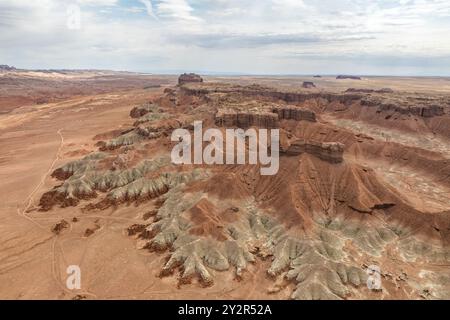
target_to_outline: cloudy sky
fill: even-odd
[[[149,0],[0,0],[0,64],[8,64],[23,68],[88,68],[167,73],[185,71],[252,74],[333,74],[343,73],[367,75],[437,75],[450,76],[450,0]]]

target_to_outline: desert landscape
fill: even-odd
[[[450,77],[375,77],[336,75],[287,76],[238,76],[162,75],[90,70],[23,70],[2,66],[0,77],[0,299],[275,299],[450,299]],[[202,121],[205,128],[278,128],[280,133],[279,171],[273,176],[260,175],[259,165],[176,165],[171,162],[172,131],[182,128],[193,132],[193,121]],[[81,288],[73,291],[66,286],[67,268],[75,264],[81,269]],[[368,288],[368,268],[380,267],[381,288]]]

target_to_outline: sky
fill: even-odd
[[[0,0],[0,63],[31,69],[102,69],[160,73],[197,72],[201,73],[293,75],[328,74],[450,76],[450,0],[193,0]]]

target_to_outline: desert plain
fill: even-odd
[[[0,299],[446,299],[450,298],[450,79],[435,77],[362,77],[358,79],[338,79],[334,76],[202,76],[202,83],[193,76],[180,84],[178,76],[101,71],[12,71],[0,72]],[[214,128],[280,128],[280,171],[274,176],[260,176],[258,167],[249,165],[177,166],[170,163],[171,132],[179,127],[191,130],[192,122],[198,120]],[[81,288],[73,291],[66,286],[67,268],[75,264],[81,269]],[[367,287],[367,267],[376,265],[380,268],[381,287],[374,290]]]

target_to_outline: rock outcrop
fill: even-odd
[[[316,116],[314,112],[310,110],[304,108],[296,107],[279,107],[273,109],[274,114],[275,113],[279,115],[278,116],[279,120],[288,120],[305,121],[316,122]]]
[[[361,105],[371,107],[377,107],[379,112],[396,112],[400,114],[408,115],[412,115],[426,118],[438,116],[442,116],[445,114],[444,107],[436,104],[425,105],[417,106],[413,106],[406,104],[390,102],[384,102],[376,97],[369,97],[361,100]]]
[[[419,107],[413,108],[414,112],[415,112],[421,115],[419,116],[425,117],[429,117],[440,116],[444,115],[444,109],[442,106],[434,105],[429,105],[431,106],[423,107]]]
[[[233,110],[219,110],[215,117],[215,122],[217,126],[226,127],[231,127],[246,128],[254,126],[264,128],[275,128],[279,127],[278,115],[274,113],[268,112],[244,112]]]
[[[366,96],[359,93],[349,93],[343,94],[328,92],[309,92],[281,91],[276,89],[257,86],[238,86],[234,87],[220,86],[208,86],[203,86],[190,87],[186,86],[182,87],[183,94],[192,96],[203,97],[212,94],[233,94],[248,98],[257,99],[261,99],[276,102],[280,100],[290,104],[302,103],[309,100],[319,99],[323,99],[329,102],[336,102],[345,104],[349,104],[362,99]]]
[[[307,88],[307,89],[311,88],[315,88],[316,87],[314,83],[309,81],[305,81],[304,83],[303,81],[302,88]]]
[[[317,157],[325,161],[333,163],[338,163],[343,162],[344,145],[340,143],[336,142],[322,142],[299,140],[295,140],[297,141],[292,142],[286,151],[286,155],[292,156],[299,155],[303,153],[307,153]]]
[[[188,83],[199,83],[203,82],[203,79],[198,75],[194,73],[188,73],[190,74],[185,73],[181,75],[178,80],[178,84],[181,85]]]

